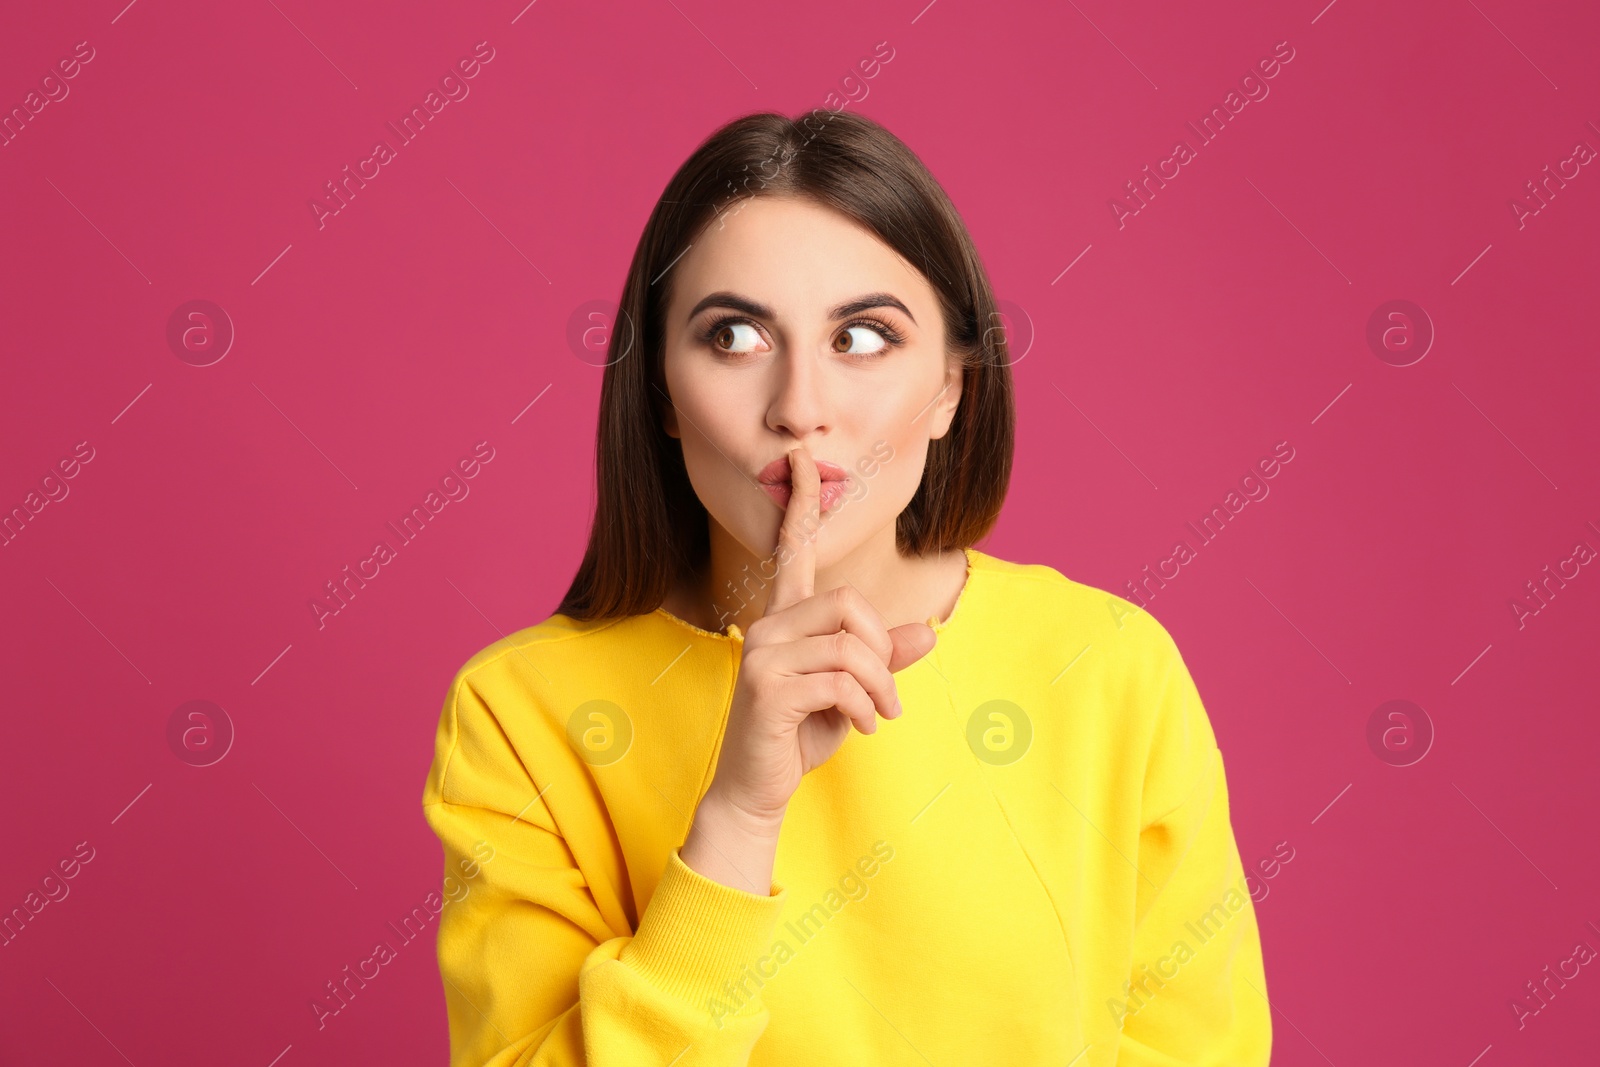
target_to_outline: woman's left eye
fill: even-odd
[[[850,355],[875,355],[891,346],[889,341],[880,333],[871,326],[845,326],[845,330],[834,339],[834,351]],[[853,344],[862,344],[861,349],[850,350]]]

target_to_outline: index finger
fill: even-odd
[[[813,595],[815,574],[815,530],[807,526],[805,521],[819,511],[820,491],[820,476],[814,460],[803,446],[798,446],[789,452],[791,490],[784,517],[780,526],[776,550],[777,573],[763,615],[771,615]]]

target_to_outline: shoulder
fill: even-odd
[[[1015,563],[990,557],[984,560],[986,594],[976,602],[975,662],[1009,665],[1019,678],[1036,680],[1041,689],[1070,704],[1076,714],[1107,727],[1075,736],[1079,742],[1107,744],[1107,760],[1136,770],[1147,784],[1143,802],[1146,810],[1170,810],[1210,770],[1210,752],[1217,747],[1212,726],[1187,664],[1169,630],[1149,611],[1115,593],[1071,578],[1049,565]]]
[[[444,695],[435,738],[434,762],[424,792],[424,803],[488,795],[509,782],[520,787],[529,773],[539,773],[545,781],[560,770],[553,762],[571,754],[566,742],[566,721],[560,710],[573,702],[574,694],[604,691],[605,680],[616,675],[632,643],[627,638],[630,628],[637,630],[642,617],[583,622],[558,613],[479,648],[456,669]]]
[[[555,614],[538,623],[522,628],[477,650],[458,668],[457,675],[475,675],[509,657],[537,648],[542,654],[559,644],[572,641],[614,625],[623,620],[596,623],[579,621],[560,614]]]
[[[485,697],[514,690],[525,697],[532,692],[547,691],[556,678],[605,669],[603,661],[610,656],[624,654],[630,635],[637,634],[641,616],[593,621],[578,620],[556,613],[535,624],[524,627],[478,649],[457,668],[451,682],[452,693],[467,685]]]
[[[1172,635],[1156,617],[1136,603],[1100,587],[1073,579],[1051,565],[1012,562],[974,550],[973,572],[983,572],[986,595],[974,601],[985,627],[1014,639],[1036,632],[1049,641],[1078,641],[1079,647],[1090,646],[1129,664],[1158,664],[1179,653]]]
[[[501,708],[520,716],[573,707],[589,699],[602,698],[620,701],[629,694],[637,696],[646,684],[669,665],[674,665],[673,680],[704,680],[714,667],[724,663],[727,641],[712,643],[696,641],[686,625],[656,611],[610,619],[580,620],[558,613],[477,649],[454,673],[446,703],[458,697],[472,697],[492,708]],[[686,655],[686,643],[696,651]]]

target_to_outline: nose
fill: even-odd
[[[773,398],[767,413],[767,424],[774,432],[786,435],[793,440],[805,442],[831,428],[828,422],[829,404],[823,362],[814,352],[795,346],[784,352],[771,364],[775,377]]]

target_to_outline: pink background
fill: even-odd
[[[83,39],[95,55],[0,153],[5,218],[0,510],[16,508],[85,440],[94,456],[0,553],[9,787],[22,806],[5,830],[0,912],[19,906],[81,841],[95,856],[0,954],[0,1063],[444,1063],[448,1037],[430,927],[320,1031],[310,1002],[440,884],[440,850],[419,809],[435,726],[450,674],[478,648],[548,616],[574,572],[591,512],[593,432],[601,371],[567,337],[582,305],[616,297],[641,226],[671,172],[714,127],[746,111],[818,108],[881,40],[895,53],[850,105],[901,135],[952,194],[1013,317],[1020,428],[1008,507],[984,550],[1121,593],[1282,440],[1295,457],[1150,603],[1191,664],[1226,758],[1241,854],[1249,865],[1285,840],[1295,851],[1259,904],[1279,1065],[1569,1063],[1593,1054],[1600,967],[1586,966],[1519,1030],[1510,1001],[1583,942],[1600,949],[1593,677],[1600,577],[1589,564],[1520,628],[1509,602],[1600,533],[1595,428],[1599,167],[1586,165],[1521,226],[1509,202],[1581,142],[1600,149],[1600,17],[1585,3],[1245,4],[806,4],[763,11],[723,0],[607,5],[180,4],[19,7],[0,36],[0,105],[9,113]],[[495,451],[469,488],[320,630],[308,604],[484,440]],[[482,40],[495,50],[469,87],[320,229],[308,204]],[[1394,367],[1367,345],[1368,318],[1397,298],[1421,306],[1437,336],[1420,362]],[[194,367],[168,346],[168,320],[190,299],[220,305],[237,334],[221,361]],[[219,704],[237,735],[221,762],[193,767],[168,743],[168,721],[190,699]],[[1373,712],[1394,698],[1420,705],[1436,739],[1410,767],[1367,738]],[[1205,147],[1188,130],[1283,40],[1295,58]],[[1107,202],[1183,137],[1198,155],[1120,229]]]

